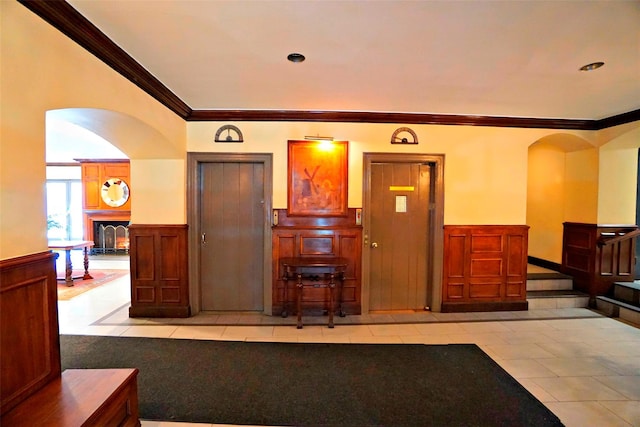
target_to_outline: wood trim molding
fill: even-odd
[[[63,0],[17,0],[22,4],[136,85],[179,116],[188,121],[289,121],[422,124],[455,125],[586,130],[599,130],[640,120],[640,109],[598,120],[539,118],[410,113],[349,111],[254,110],[193,110],[183,101],[69,4]]]
[[[293,121],[316,122],[388,123],[421,124],[456,125],[505,127],[595,130],[595,121],[591,120],[548,119],[530,118],[480,116],[445,114],[412,113],[339,111],[308,111],[286,110],[194,110],[186,120],[191,121]]]

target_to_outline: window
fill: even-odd
[[[82,240],[84,235],[82,215],[82,183],[80,177],[80,167],[49,167],[47,169],[46,195],[47,199],[47,236],[49,240]]]

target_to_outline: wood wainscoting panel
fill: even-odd
[[[327,231],[325,232],[317,230],[312,233],[301,233],[299,237],[300,243],[300,247],[299,254],[302,256],[309,256],[320,255],[335,256],[336,252],[335,237],[332,231]]]
[[[130,317],[190,317],[188,266],[187,235],[187,225],[148,225],[134,224],[129,226],[131,274],[131,306],[129,310]]]
[[[343,309],[348,314],[361,314],[361,273],[362,227],[355,224],[355,209],[349,209],[347,217],[287,216],[287,209],[278,209],[279,225],[272,227],[272,249],[273,253],[272,268],[272,315],[280,315],[284,305],[284,282],[282,278],[284,274],[279,259],[289,257],[344,257],[349,261],[345,274],[342,292]],[[302,310],[309,314],[321,314],[327,311],[330,291],[325,287],[306,287],[303,295]],[[295,306],[295,283],[290,280],[287,289],[288,301],[291,307]]]
[[[444,267],[442,312],[519,310],[526,310],[528,306],[526,299],[526,280],[528,237],[528,226],[524,225],[464,225],[460,226],[444,226]]]
[[[607,295],[615,282],[621,281],[633,282],[635,273],[635,252],[636,238],[620,239],[629,233],[634,232],[638,229],[638,225],[600,225],[596,224],[565,222],[563,231],[562,272],[572,276],[574,281],[574,288],[589,294],[591,307],[595,307],[595,298],[600,295]],[[610,244],[606,241],[617,239],[615,243]]]
[[[1,397],[0,414],[7,412],[47,383],[60,375],[61,369],[57,308],[56,253],[44,252],[0,261],[0,372],[1,382],[0,393]]]

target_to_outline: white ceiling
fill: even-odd
[[[395,112],[568,119],[602,119],[640,108],[640,1],[479,1],[454,1],[300,0],[296,1],[194,0],[67,0],[73,6],[194,110],[305,110]],[[579,67],[595,61],[605,61],[605,66],[593,72],[580,72]],[[294,51],[306,55],[306,62],[295,64],[285,58]]]

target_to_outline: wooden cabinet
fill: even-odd
[[[280,315],[284,307],[285,284],[287,287],[287,302],[291,307],[295,307],[295,281],[284,282],[283,278],[285,273],[279,260],[288,257],[318,258],[341,257],[346,259],[348,264],[344,276],[344,282],[342,290],[342,301],[343,309],[346,314],[361,314],[361,265],[362,227],[355,224],[355,209],[349,209],[347,217],[314,217],[310,216],[288,217],[286,209],[278,210],[279,225],[273,227],[272,233],[273,257],[273,285],[272,315]],[[323,314],[329,310],[329,289],[325,287],[314,287],[312,283],[306,283],[302,303],[302,311],[308,314]]]
[[[76,159],[81,163],[82,175],[84,240],[94,240],[97,248],[100,246],[96,234],[95,223],[126,222],[130,221],[131,197],[130,166],[128,159],[118,160],[108,160]],[[124,180],[129,191],[127,200],[120,206],[112,206],[102,199],[103,184],[108,180],[113,178]]]
[[[526,287],[528,236],[528,226],[510,225],[475,225],[471,226],[444,226],[444,267],[442,312],[479,311],[527,310]]]
[[[129,226],[130,250],[131,292],[131,306],[129,310],[130,317],[190,317],[189,293],[187,239],[187,225],[148,225],[134,224]]]
[[[115,178],[122,179],[130,189],[131,184],[130,179],[130,167],[129,160],[109,160],[111,161],[80,160],[82,171],[83,197],[83,210],[103,210],[130,211],[131,201],[131,195],[128,199],[122,206],[115,207],[108,204],[101,198],[102,186],[109,178]]]

